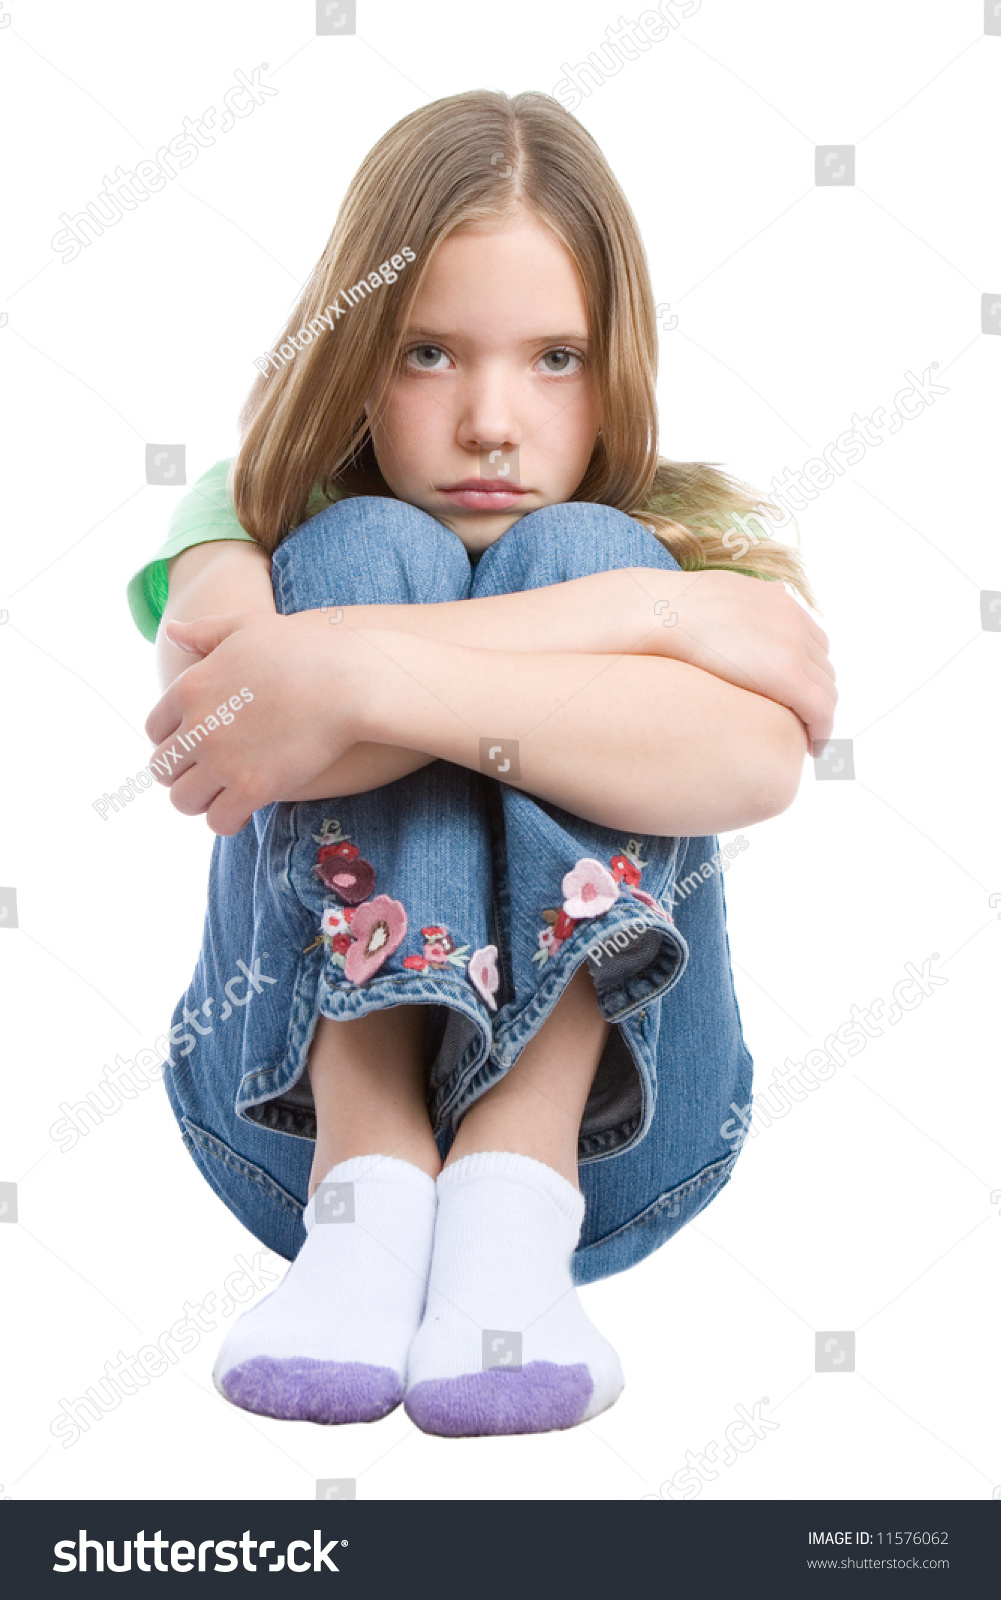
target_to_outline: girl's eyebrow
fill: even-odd
[[[577,331],[552,334],[548,333],[523,340],[519,343],[525,347],[568,342],[588,344],[588,335]],[[441,331],[418,327],[408,327],[405,334],[406,338],[423,338],[429,341],[442,339],[448,342],[455,339],[456,335],[445,333]]]

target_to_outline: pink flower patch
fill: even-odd
[[[352,943],[345,957],[345,975],[352,983],[363,984],[402,943],[407,931],[407,914],[402,904],[385,895],[380,895],[356,908],[351,920]]]
[[[594,858],[582,858],[562,880],[564,903],[563,909],[567,916],[576,920],[597,917],[607,912],[618,897],[618,885],[605,867]]]
[[[496,1010],[495,996],[499,983],[499,977],[497,969],[497,946],[489,945],[476,951],[468,964],[467,972],[470,979],[482,997],[492,1010]]]

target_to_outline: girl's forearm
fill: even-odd
[[[514,652],[677,655],[676,640],[664,626],[664,617],[670,615],[668,600],[691,582],[692,574],[665,569],[616,569],[540,588],[489,597],[428,604],[352,606],[344,609],[344,620],[352,629],[385,629],[419,635],[445,644]]]
[[[201,658],[177,647],[166,636],[163,625],[172,620],[189,622],[205,616],[252,612],[272,615],[276,612],[270,574],[270,558],[259,546],[240,540],[220,540],[190,547],[168,562],[168,595],[156,641],[157,671],[161,689],[166,690],[176,677]],[[327,769],[311,794],[296,796],[302,799],[366,792],[400,778],[429,763],[432,757],[408,748],[396,749],[384,744],[356,744]]]
[[[163,625],[172,620],[187,622],[206,616],[253,612],[274,615],[275,609],[270,574],[270,559],[262,547],[240,540],[216,540],[187,548],[168,562],[168,595],[156,641],[157,672],[162,691],[199,658],[177,647],[166,636]]]
[[[704,835],[749,825],[786,809],[796,792],[808,743],[801,722],[790,710],[681,662],[632,656],[492,650],[449,644],[417,634],[380,629],[355,632],[358,704],[356,724],[365,743],[406,748],[487,773],[604,827],[658,835]],[[307,794],[283,795],[288,801],[344,792],[323,787],[324,773]],[[493,765],[481,752],[498,743],[505,747]],[[518,762],[504,773],[497,772],[499,762],[514,755]]]

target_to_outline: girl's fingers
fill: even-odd
[[[202,766],[192,764],[171,786],[170,798],[173,806],[183,815],[194,816],[207,812],[216,799],[223,791],[217,778]]]
[[[195,763],[193,752],[186,750],[179,737],[182,731],[179,723],[170,737],[164,738],[150,759],[150,769],[157,781],[167,788],[172,788],[176,780],[188,771]]]
[[[145,723],[145,732],[154,744],[160,744],[172,737],[180,730],[183,714],[180,703],[181,690],[179,686],[184,674],[180,674],[173,682],[161,698],[152,709]]]
[[[240,832],[250,820],[254,808],[248,805],[247,799],[234,789],[222,789],[215,797],[207,809],[206,820],[210,828],[215,834],[228,837]]]
[[[801,691],[794,709],[804,723],[812,744],[829,740],[833,730],[834,713],[837,697],[836,692],[832,690],[830,679],[811,666],[807,666]]]
[[[836,679],[836,672],[826,651],[820,646],[811,640],[807,647],[809,659],[813,666],[821,672],[833,683]]]

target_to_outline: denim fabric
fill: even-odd
[[[215,1192],[261,1241],[291,1260],[306,1239],[301,1220],[317,1128],[306,1063],[318,1016],[349,1018],[401,1003],[426,1005],[427,1106],[443,1159],[466,1110],[510,1068],[586,961],[610,1032],[583,1116],[578,1151],[586,1214],[573,1266],[577,1284],[622,1271],[654,1250],[703,1208],[728,1178],[736,1155],[720,1131],[732,1104],[750,1100],[751,1061],[743,1042],[730,969],[722,881],[717,872],[675,899],[675,883],[710,859],[718,844],[712,837],[675,839],[605,830],[489,775],[437,760],[406,778],[363,795],[263,807],[237,836],[214,841],[202,952],[191,985],[174,1012],[171,1042],[178,1052],[164,1082],[187,1147]],[[472,565],[461,541],[440,522],[402,501],[360,496],[335,504],[294,531],[276,551],[271,570],[279,612],[368,603],[432,603],[544,587],[607,569],[678,566],[647,528],[612,508],[579,503],[546,507],[519,520]]]

